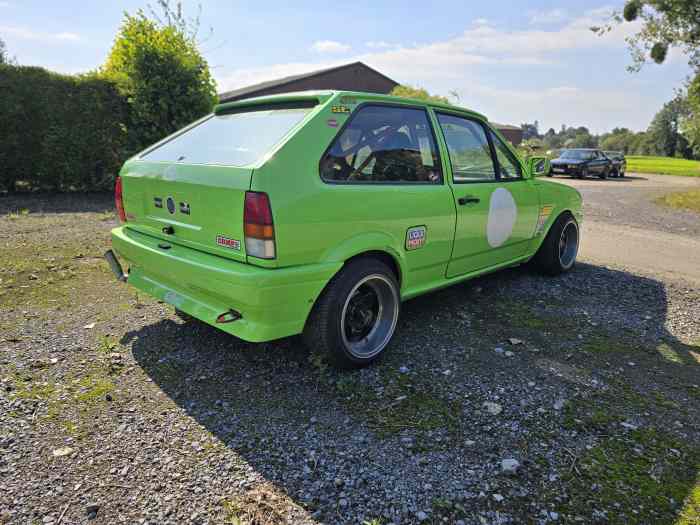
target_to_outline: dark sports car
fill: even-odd
[[[613,161],[604,154],[601,150],[595,149],[568,149],[562,150],[559,157],[551,161],[551,168],[549,176],[560,174],[567,175],[578,178],[584,178],[588,176],[597,176],[603,179],[607,178],[614,170]]]

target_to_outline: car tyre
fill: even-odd
[[[608,178],[611,172],[611,170],[610,168],[606,168],[603,172],[600,173],[599,178],[604,180]]]
[[[578,250],[580,237],[578,224],[571,213],[565,212],[559,216],[548,232],[542,244],[533,258],[534,265],[540,271],[552,277],[568,271],[574,267]]]
[[[370,257],[351,260],[332,278],[317,300],[303,330],[303,340],[311,352],[317,352],[325,356],[332,365],[345,369],[365,366],[376,360],[383,352],[394,334],[400,311],[400,295],[398,283],[393,271],[382,261]]]

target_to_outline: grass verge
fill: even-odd
[[[700,177],[700,161],[663,157],[639,156],[627,156],[627,171],[634,173],[665,174],[669,175],[690,176],[695,176]]]
[[[586,452],[579,460],[577,466],[564,480],[567,484],[568,500],[558,509],[569,518],[582,518],[586,522],[603,522],[613,524],[644,523],[673,523],[687,525],[700,523],[700,482],[697,478],[697,472],[700,465],[700,448],[695,444],[682,442],[665,433],[652,428],[611,435]]]
[[[658,204],[672,208],[689,210],[700,213],[700,190],[693,190],[693,191],[670,193],[656,200]]]

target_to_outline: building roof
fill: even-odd
[[[522,128],[518,126],[506,124],[502,124],[491,121],[490,120],[491,125],[501,130],[513,130],[522,131]]]
[[[271,88],[283,86],[301,80],[323,75],[328,73],[359,66],[365,68],[375,74],[380,76],[393,83],[399,85],[397,82],[360,61],[337,66],[295,75],[285,77],[278,79],[267,81],[233,90],[219,94],[219,99],[222,103],[228,100],[251,96],[260,91]]]

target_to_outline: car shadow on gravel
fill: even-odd
[[[168,318],[124,335],[121,341],[152,380],[191,417],[254,470],[257,482],[270,484],[320,522],[358,523],[374,519],[407,523],[429,519],[493,520],[505,515],[516,521],[548,518],[548,512],[595,521],[594,511],[631,522],[675,515],[675,506],[663,515],[634,514],[628,507],[607,499],[620,486],[636,481],[612,479],[613,474],[596,472],[598,486],[610,481],[611,491],[585,492],[573,468],[613,436],[639,428],[662,429],[691,444],[698,441],[697,413],[700,349],[671,335],[689,330],[680,309],[698,306],[697,290],[676,290],[689,296],[679,306],[667,296],[669,286],[656,280],[595,265],[579,264],[575,271],[552,280],[523,269],[507,270],[413,300],[404,305],[400,326],[386,356],[375,365],[360,371],[340,372],[328,368],[320,357],[305,351],[297,337],[259,345],[245,343],[207,325]],[[670,499],[679,502],[692,490],[697,474],[692,461],[684,481]],[[503,458],[516,459],[517,474],[504,474]],[[572,506],[575,498],[593,505]],[[658,497],[641,494],[638,501]]]

